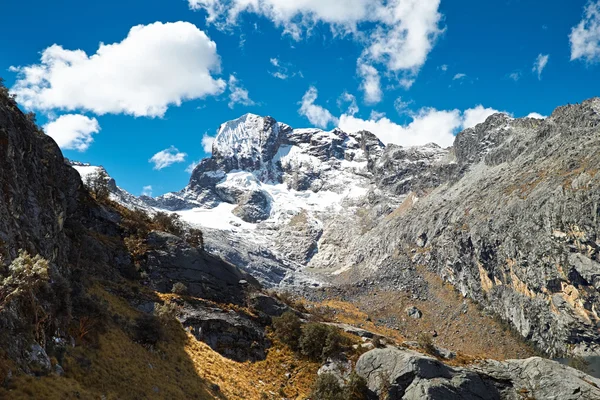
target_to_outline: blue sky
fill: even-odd
[[[51,2],[34,0],[24,7],[22,1],[3,1],[3,29],[11,35],[0,35],[0,75],[18,96],[22,109],[35,111],[39,122],[58,141],[66,157],[104,166],[123,188],[137,195],[150,185],[154,195],[181,189],[189,181],[189,165],[207,156],[204,145],[221,123],[249,112],[271,116],[292,126],[374,130],[386,143],[413,145],[434,141],[448,146],[457,131],[481,121],[493,111],[505,111],[519,118],[534,112],[546,117],[559,105],[578,102],[600,94],[600,1],[572,0],[512,0],[485,2],[478,0],[306,0],[302,8],[287,0],[166,0],[85,2],[66,0]],[[156,153],[160,164],[148,162]],[[98,54],[100,43],[106,44]]]

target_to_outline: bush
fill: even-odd
[[[310,359],[315,361],[319,360],[324,361],[331,357],[336,357],[343,351],[345,339],[337,328],[318,323],[310,323],[303,326],[299,343],[300,347],[301,353]]]
[[[136,319],[133,329],[133,340],[143,345],[155,345],[162,339],[163,331],[161,323],[159,319],[152,315],[144,315]]]
[[[186,295],[188,291],[188,289],[186,285],[180,282],[178,282],[173,285],[171,292],[175,294],[182,295]]]
[[[436,355],[437,354],[437,350],[433,343],[433,339],[431,335],[427,333],[420,333],[417,338],[417,342],[419,345],[421,349],[422,349],[427,353],[432,355]]]
[[[299,349],[299,342],[301,334],[301,330],[302,324],[298,316],[293,311],[287,311],[279,317],[274,317],[272,324],[275,334],[279,340],[294,350]]]
[[[347,383],[345,390],[346,395],[344,399],[351,400],[367,400],[369,397],[369,391],[366,379],[360,376],[354,371],[352,371]]]
[[[193,228],[189,229],[185,236],[186,241],[190,246],[198,248],[201,250],[205,249],[204,248],[204,242],[203,233],[200,229]]]
[[[110,179],[108,175],[103,169],[99,169],[98,171],[87,176],[84,183],[87,188],[92,195],[99,201],[105,201],[109,198],[110,192],[109,187],[109,183]]]
[[[175,320],[179,309],[178,305],[175,302],[168,301],[163,304],[155,303],[154,311],[154,315],[158,318],[163,325],[167,324],[171,321]]]
[[[337,378],[333,374],[329,373],[324,373],[318,376],[312,389],[310,396],[311,399],[326,400],[349,400],[346,396],[339,383]]]
[[[154,217],[152,222],[153,222],[157,229],[180,237],[183,233],[183,225],[178,214],[170,214],[162,212],[157,212]]]

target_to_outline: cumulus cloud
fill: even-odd
[[[76,150],[82,152],[86,151],[93,141],[93,134],[97,133],[101,130],[98,121],[94,118],[90,118],[83,115],[73,114],[67,114],[61,116],[47,124],[43,127],[46,134],[54,139],[61,149],[70,150]]]
[[[437,110],[433,108],[424,108],[416,112],[410,113],[412,119],[410,123],[403,125],[395,123],[388,118],[373,112],[368,120],[364,120],[351,115],[342,115],[339,120],[339,127],[346,132],[355,132],[363,130],[370,131],[376,135],[386,144],[395,144],[403,146],[412,146],[428,144],[432,142],[444,147],[452,146],[456,135],[460,130],[472,127],[479,123],[483,122],[491,115],[498,111],[478,105],[477,107],[460,112],[459,110]]]
[[[153,189],[151,185],[146,185],[148,186],[144,186],[142,190],[142,195],[145,196],[151,197],[152,195],[152,191]]]
[[[69,50],[55,44],[42,51],[40,64],[13,68],[20,73],[12,91],[18,95],[19,102],[26,108],[48,112],[54,109],[67,110],[85,110],[100,115],[108,113],[150,117],[162,117],[170,105],[180,105],[182,101],[220,94],[227,84],[211,75],[220,71],[220,61],[215,44],[206,34],[191,23],[184,22],[166,23],[157,22],[149,25],[139,25],[132,28],[125,39],[118,43],[108,44],[101,43],[95,54],[89,55],[82,50]]]
[[[571,60],[582,59],[589,63],[600,62],[600,0],[596,1],[589,1],[584,10],[583,18],[577,26],[573,27],[569,36],[571,47]]]
[[[338,121],[329,111],[321,106],[314,104],[318,96],[318,92],[316,88],[311,86],[307,92],[304,95],[300,104],[299,114],[306,117],[312,125],[322,128],[326,128],[331,123],[337,123]]]
[[[149,162],[154,164],[153,169],[157,170],[161,170],[174,164],[184,162],[188,154],[180,152],[177,148],[173,146],[169,148],[161,151],[155,154],[149,161]]]
[[[532,71],[538,75],[538,79],[542,80],[541,79],[541,76],[543,71],[548,63],[549,59],[549,55],[547,55],[539,54],[534,63],[534,65]]]
[[[453,78],[453,80],[460,80],[466,77],[467,75],[463,73],[457,73]]]
[[[533,112],[526,116],[526,118],[542,119],[546,119],[548,117],[535,112]]]
[[[461,126],[461,116],[459,110],[447,111],[440,111],[430,108],[421,110],[412,116],[413,120],[407,125],[401,125],[396,123],[385,117],[374,119],[365,120],[349,115],[341,115],[340,120],[339,127],[346,132],[355,132],[363,130],[369,131],[378,136],[380,140],[386,144],[396,144],[404,146],[409,146],[422,145],[433,142],[445,147],[453,144],[455,131]]]
[[[242,87],[238,79],[234,75],[230,75],[228,83],[228,87],[230,92],[229,97],[229,101],[228,105],[232,110],[236,104],[241,104],[245,106],[250,106],[256,103],[250,99],[248,90]]]
[[[278,0],[187,0],[192,9],[204,9],[207,13],[207,21],[223,29],[237,24],[242,13],[251,13],[267,18],[296,40],[300,40],[318,24],[327,24],[335,35],[349,35],[363,45],[359,65],[364,64],[374,67],[380,65],[392,79],[396,79],[405,87],[412,82],[425,62],[437,39],[443,30],[440,26],[442,15],[439,11],[440,0],[345,0],[304,0],[300,1]],[[363,84],[363,89],[373,88],[373,74],[363,74],[359,67],[359,75],[365,79],[372,79],[368,84]]]
[[[462,128],[466,129],[474,127],[478,124],[483,122],[490,116],[497,113],[502,112],[491,108],[486,108],[481,105],[478,105],[475,107],[464,111],[463,115],[463,119]]]
[[[358,66],[358,72],[362,79],[361,89],[363,90],[365,102],[369,104],[373,104],[377,103],[381,101],[383,96],[381,88],[380,76],[378,70],[374,67],[372,65],[366,64],[361,60]]]
[[[213,144],[216,138],[213,136],[208,135],[210,134],[205,133],[202,138],[202,142],[203,149],[205,153],[212,154],[212,150]]]

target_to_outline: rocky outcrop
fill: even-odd
[[[427,399],[432,400],[461,399],[481,399],[490,400],[531,398],[540,399],[600,399],[600,381],[575,369],[561,365],[556,362],[539,358],[534,358],[523,360],[511,360],[503,362],[490,361],[464,368],[450,367],[435,359],[410,350],[389,347],[384,349],[376,349],[362,355],[357,362],[356,373],[366,379],[369,389],[381,396],[386,394],[390,400],[402,399],[407,400]]]
[[[197,339],[207,344],[214,350],[226,357],[239,362],[263,360],[266,356],[266,349],[270,346],[270,342],[265,336],[264,328],[244,314],[224,310],[220,308],[204,306],[196,302],[195,304],[186,303],[180,310],[179,320],[185,328],[189,330]]]
[[[249,293],[257,289],[259,285],[255,279],[231,265],[197,248],[190,246],[182,238],[163,232],[156,231],[150,233],[147,239],[149,250],[146,254],[142,270],[147,274],[147,278],[151,287],[161,292],[170,292],[177,282],[186,285],[188,295],[225,303],[242,304]]]

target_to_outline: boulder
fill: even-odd
[[[417,307],[413,306],[406,308],[405,311],[409,317],[416,319],[420,319],[422,317],[422,313]]]
[[[571,400],[600,399],[600,380],[574,369],[550,360],[535,357],[523,360],[510,360],[502,362],[489,360],[464,368],[450,367],[435,359],[410,350],[389,347],[385,349],[376,349],[362,355],[357,362],[356,371],[359,375],[366,379],[370,390],[380,395],[387,393],[389,400],[403,399],[408,400],[426,399],[433,400],[461,399],[496,400],[515,400],[524,398],[541,399]]]

